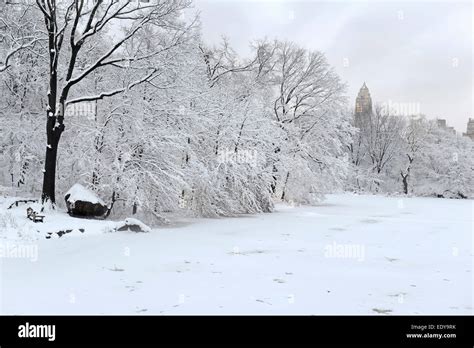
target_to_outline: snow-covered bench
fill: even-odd
[[[28,208],[27,209],[27,218],[28,218],[34,222],[36,223],[39,222],[43,222],[44,216],[45,215],[40,215],[36,212],[30,207]]]

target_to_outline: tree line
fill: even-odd
[[[140,213],[161,221],[165,212],[186,210],[201,216],[217,216],[272,211],[274,199],[310,204],[319,200],[325,193],[346,190],[388,192],[423,195],[445,194],[448,190],[459,196],[472,196],[472,143],[444,132],[422,117],[395,117],[376,109],[364,129],[353,126],[351,103],[346,94],[346,86],[330,65],[322,52],[309,50],[287,41],[260,40],[251,43],[251,54],[246,58],[238,57],[226,39],[216,46],[210,46],[202,39],[199,17],[184,19],[191,6],[190,0],[113,1],[55,0],[22,1],[0,8],[0,43],[1,135],[0,142],[1,184],[40,196],[45,204],[62,204],[55,193],[64,194],[76,181],[85,184],[111,205],[113,214]]]

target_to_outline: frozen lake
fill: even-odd
[[[426,198],[405,198],[343,194],[328,196],[326,201],[315,207],[294,207],[279,204],[275,213],[222,219],[197,219],[144,233],[123,232],[103,233],[106,222],[75,219],[58,212],[53,221],[34,225],[24,218],[24,207],[10,210],[1,209],[4,232],[0,241],[3,245],[1,263],[0,310],[4,314],[228,314],[472,314],[473,296],[473,201]],[[44,239],[42,233],[54,228],[85,227],[85,233],[72,233],[57,239]],[[37,254],[19,258],[12,252],[20,243],[37,247]],[[16,240],[12,232],[14,224],[30,229],[30,233]],[[30,239],[31,228],[41,228],[42,238]]]

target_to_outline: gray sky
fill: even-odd
[[[366,81],[374,102],[384,103],[416,110],[418,106],[421,112],[432,118],[444,118],[459,131],[465,131],[468,118],[474,117],[472,89],[473,73],[472,47],[473,35],[473,7],[470,1],[354,1],[232,0],[195,0],[195,9],[200,11],[204,37],[209,44],[218,43],[223,34],[229,39],[233,48],[244,57],[249,51],[249,41],[265,37],[290,40],[310,49],[323,51],[347,85],[352,104],[361,85]]]

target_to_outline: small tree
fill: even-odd
[[[290,42],[276,42],[274,52],[273,79],[274,89],[276,93],[273,105],[275,122],[283,134],[281,141],[275,146],[274,177],[274,182],[272,186],[275,193],[277,187],[281,188],[281,199],[287,199],[288,187],[293,175],[297,179],[298,185],[302,187],[306,181],[307,187],[302,190],[311,194],[318,190],[317,186],[325,185],[338,177],[344,171],[336,169],[329,177],[323,177],[328,171],[345,165],[342,159],[342,150],[346,143],[345,135],[349,127],[347,116],[343,111],[345,100],[344,94],[346,86],[341,82],[339,77],[328,63],[323,53],[316,51],[309,51]],[[303,199],[304,193],[298,193],[296,199]]]
[[[367,152],[371,162],[373,172],[380,174],[383,170],[393,159],[400,151],[401,141],[401,133],[404,123],[403,117],[391,115],[389,111],[379,106],[375,106],[375,114],[372,114],[367,128],[362,131],[366,133],[365,137]]]

